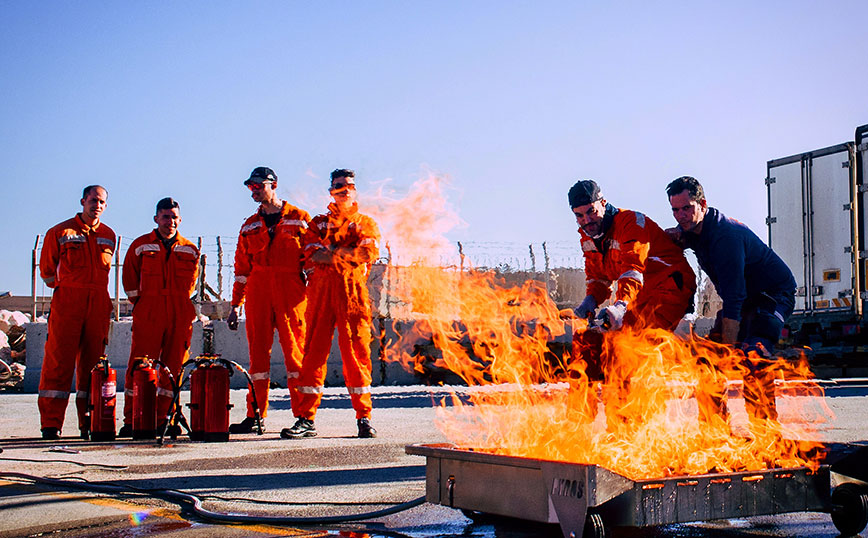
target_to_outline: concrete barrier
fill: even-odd
[[[224,358],[237,362],[249,370],[249,351],[244,320],[242,318],[236,331],[230,330],[225,321],[211,321],[208,326],[212,332],[213,352]],[[47,334],[47,323],[26,323],[26,368],[22,391],[30,393],[37,393]],[[124,379],[130,354],[132,321],[125,320],[111,323],[106,354],[118,377],[118,390],[124,390]],[[380,356],[380,341],[373,337],[371,347],[374,385],[408,385],[420,383],[419,376],[411,372],[407,372],[398,364],[384,362]],[[337,336],[335,332],[327,365],[326,386],[344,386],[344,380]],[[275,331],[271,357],[271,382],[281,387],[287,387],[286,369],[278,335]],[[191,339],[190,358],[203,354],[205,347],[205,333],[202,321],[193,323],[193,333]],[[231,381],[231,388],[244,388],[248,384],[243,375],[233,374]],[[386,334],[395,338],[391,320],[384,320]],[[379,334],[381,320],[375,320],[374,334]]]

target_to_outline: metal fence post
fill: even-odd
[[[38,233],[32,253],[32,275],[31,298],[32,302],[31,309],[31,321],[35,321],[37,309],[37,283],[39,262],[38,255],[38,248],[41,236]]]
[[[223,266],[223,254],[221,238],[220,236],[217,236],[217,276],[218,280],[217,285],[217,290],[218,300],[222,301],[223,285],[223,274],[222,270]]]
[[[119,296],[120,288],[120,246],[122,242],[122,236],[118,234],[115,252],[115,297],[114,301],[115,305],[115,321],[119,321],[120,317],[120,300]]]

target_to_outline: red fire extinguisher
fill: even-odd
[[[198,440],[210,442],[229,440],[229,411],[233,406],[229,401],[229,394],[231,370],[224,360],[214,357],[197,360],[196,367],[190,375],[191,401],[188,405],[190,409],[190,436],[192,440]]]
[[[89,400],[91,440],[96,441],[113,441],[116,437],[116,385],[117,381],[116,372],[110,365],[107,357],[102,357],[98,364],[94,367],[91,373],[91,379]]]
[[[132,425],[132,439],[156,439],[156,406],[157,372],[149,358],[145,357],[137,359],[133,364]]]
[[[190,431],[190,439],[194,441],[203,441],[205,429],[204,426],[204,415],[206,392],[206,376],[204,367],[199,367],[201,361],[197,361],[197,365],[190,374],[190,402],[188,406],[190,409],[190,419],[189,423]]]

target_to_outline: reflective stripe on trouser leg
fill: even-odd
[[[66,391],[40,390],[38,397],[38,407],[41,419],[41,428],[54,427],[61,429],[64,416],[70,393]],[[51,420],[57,415],[61,416],[60,420]]]
[[[38,399],[41,427],[62,428],[73,374],[77,373],[76,388],[86,390],[90,381],[90,372],[104,350],[111,308],[111,302],[106,293],[76,288],[61,288],[56,290],[52,299],[52,312],[49,318],[47,336],[39,386],[41,395]],[[47,397],[47,391],[63,392],[65,397]]]
[[[313,420],[321,401],[321,391],[311,390],[323,387],[326,374],[326,363],[330,352],[336,319],[332,305],[328,302],[321,285],[310,290],[305,318],[306,322],[305,355],[298,383],[299,394],[298,399],[299,403],[298,408],[292,410],[296,416]]]
[[[164,337],[160,357],[161,361],[173,376],[171,380],[162,369],[158,374],[157,418],[159,423],[169,414],[174,396],[173,378],[175,383],[179,382],[182,366],[188,357],[188,351],[192,335],[192,321],[195,316],[195,308],[186,296],[173,297],[174,305],[170,310],[174,315],[167,317],[167,332]],[[165,397],[161,398],[162,393]]]
[[[277,313],[275,309],[276,298],[273,293],[271,283],[274,275],[257,274],[248,279],[246,290],[246,328],[250,361],[248,370],[251,377],[256,395],[256,402],[262,417],[267,415],[269,388],[269,377],[262,378],[262,374],[270,375],[270,365]],[[247,401],[247,417],[254,417],[254,405],[252,393],[248,390]]]
[[[79,392],[89,393],[92,371],[105,352],[110,324],[110,318],[113,306],[107,292],[91,292],[87,318],[84,323],[80,354],[76,369],[76,387]],[[88,412],[88,398],[76,399],[80,429],[90,429],[90,420]]]
[[[298,281],[297,286],[289,285],[279,299],[276,315],[276,328],[278,333],[281,349],[283,353],[292,410],[294,415],[301,404],[297,387],[304,355],[305,323],[304,317],[306,304],[304,297],[302,284]]]
[[[370,354],[370,346],[372,337],[370,316],[361,315],[349,315],[343,323],[340,318],[337,325],[339,345],[341,352],[344,379],[349,391],[353,407],[356,412],[356,418],[369,418],[371,414],[372,404],[370,391],[372,366]]]

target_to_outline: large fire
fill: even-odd
[[[832,416],[804,358],[797,360],[778,359],[763,362],[760,375],[789,382],[777,384],[777,413],[767,413],[769,395],[759,394],[750,413],[744,413],[739,382],[749,373],[735,350],[698,337],[684,338],[662,330],[606,332],[602,340],[608,356],[614,358],[605,383],[589,383],[582,360],[571,360],[569,353],[558,353],[558,345],[568,350],[571,334],[599,330],[578,319],[564,319],[540,282],[530,281],[520,287],[509,287],[495,272],[476,270],[463,260],[444,264],[450,246],[443,234],[460,221],[444,198],[444,179],[432,176],[415,184],[406,197],[363,199],[363,210],[379,222],[393,262],[386,277],[391,294],[410,306],[415,320],[383,354],[411,370],[423,368],[418,344],[432,344],[438,351],[437,364],[459,375],[469,387],[462,397],[455,395],[438,409],[437,425],[455,446],[517,456],[600,465],[633,479],[798,466],[817,467],[821,456],[818,443],[806,440]],[[708,411],[728,399],[730,415]]]

